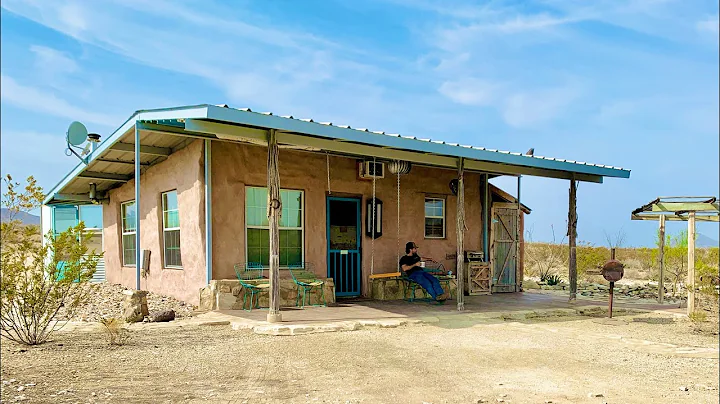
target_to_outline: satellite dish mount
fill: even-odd
[[[69,125],[66,135],[67,146],[66,151],[66,155],[70,155],[73,154],[80,159],[83,163],[87,164],[87,156],[90,152],[95,150],[100,139],[100,135],[93,133],[88,133],[87,128],[82,123],[75,121]]]

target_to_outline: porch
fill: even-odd
[[[283,322],[279,324],[272,324],[266,321],[267,309],[249,311],[239,310],[221,310],[204,313],[199,316],[205,323],[231,324],[235,330],[250,329],[256,333],[274,335],[293,335],[323,332],[349,331],[370,327],[389,328],[408,325],[431,325],[445,327],[468,327],[475,323],[485,321],[521,321],[538,318],[555,319],[561,321],[578,316],[606,317],[607,313],[607,301],[579,296],[576,301],[568,301],[567,295],[537,291],[528,291],[521,293],[506,293],[489,295],[465,296],[465,311],[458,312],[454,301],[449,301],[445,304],[418,301],[411,303],[404,300],[382,301],[367,299],[341,299],[327,307],[281,308]],[[613,317],[649,311],[662,311],[671,315],[682,316],[683,310],[676,305],[649,303],[615,301]]]

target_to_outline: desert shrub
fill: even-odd
[[[130,333],[128,329],[124,327],[124,320],[113,317],[103,318],[100,321],[100,322],[107,337],[110,345],[124,345],[128,341],[130,337]]]
[[[597,247],[587,242],[579,242],[576,251],[576,260],[578,276],[584,275],[587,271],[592,270],[590,271],[598,270],[610,257],[610,251],[604,247]]]
[[[707,319],[707,315],[705,312],[701,311],[695,311],[689,315],[690,320],[694,322],[705,322]]]
[[[539,277],[543,280],[557,269],[567,265],[567,246],[563,245],[564,237],[559,244],[555,242],[555,234],[554,229],[551,225],[553,241],[550,243],[535,243],[532,239],[532,230],[528,230],[525,238],[528,242],[524,243],[525,253],[525,267],[528,274]]]
[[[545,282],[547,285],[552,286],[560,284],[562,282],[562,278],[559,275],[555,274],[550,274],[541,279],[541,281]]]
[[[89,288],[80,287],[92,278],[100,256],[93,251],[89,251],[82,234],[86,233],[82,222],[76,226],[56,235],[49,234],[45,236],[45,243],[37,243],[38,228],[24,225],[13,217],[20,212],[28,212],[41,206],[44,195],[33,177],[28,177],[25,190],[19,190],[19,185],[9,175],[4,179],[8,190],[3,195],[3,204],[11,213],[10,220],[2,223],[0,234],[0,335],[10,340],[29,345],[41,344],[65,324],[55,320],[62,307],[67,318],[72,318],[78,308],[86,299]]]

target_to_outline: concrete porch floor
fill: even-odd
[[[567,316],[593,312],[598,316],[607,311],[607,300],[589,299],[581,296],[573,303],[568,302],[567,292],[561,293],[546,291],[526,291],[519,293],[508,293],[465,297],[465,310],[458,313],[456,300],[448,300],[444,304],[422,301],[409,302],[405,301],[382,301],[358,299],[352,300],[340,300],[334,305],[326,307],[281,308],[283,322],[270,324],[266,322],[267,309],[213,311],[201,314],[202,320],[229,323],[236,329],[252,329],[255,333],[277,335],[292,335],[319,332],[354,330],[370,326],[387,327],[438,322],[442,318],[472,319],[476,320],[489,319],[508,319],[521,320],[534,317]],[[624,312],[662,311],[670,315],[683,315],[685,311],[677,303],[660,305],[647,300],[640,302],[635,299],[614,299],[614,312],[620,314]]]

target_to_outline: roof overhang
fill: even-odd
[[[87,193],[90,183],[94,183],[100,197],[109,190],[131,180],[134,174],[135,128],[140,131],[140,160],[141,170],[165,160],[168,156],[196,139],[208,139],[266,146],[268,130],[275,130],[278,142],[282,148],[321,152],[361,158],[373,157],[390,160],[405,160],[420,165],[456,169],[461,157],[466,171],[515,176],[522,175],[602,183],[604,177],[629,178],[630,171],[615,167],[522,154],[394,135],[294,118],[211,105],[198,105],[166,109],[137,111],[119,128],[109,136],[57,185],[48,194],[44,204],[76,203],[90,203]]]

